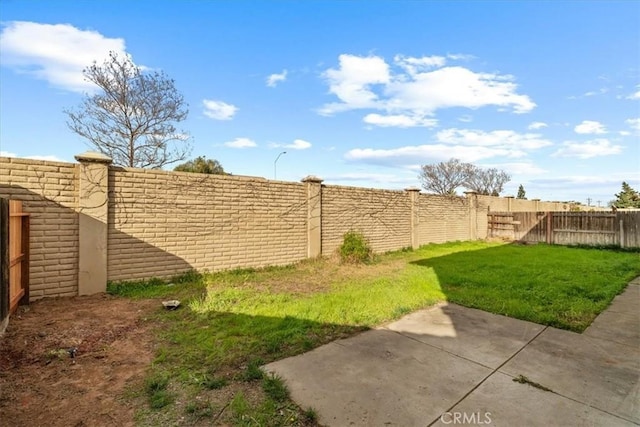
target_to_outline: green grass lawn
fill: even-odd
[[[313,425],[313,410],[302,412],[286,398],[271,395],[277,379],[263,379],[257,365],[306,351],[333,340],[397,318],[407,313],[445,300],[495,313],[580,332],[595,318],[640,270],[640,255],[635,253],[541,245],[509,245],[481,242],[465,242],[425,246],[417,250],[383,254],[371,265],[342,265],[331,259],[308,260],[292,266],[253,270],[249,269],[201,275],[189,274],[173,280],[171,285],[159,280],[108,285],[110,293],[133,298],[179,299],[183,302],[180,309],[170,312],[159,309],[153,316],[158,325],[158,353],[150,375],[152,384],[146,388],[150,406],[163,409],[142,411],[141,419],[160,416],[164,424],[176,415],[176,405],[171,403],[205,395],[211,405],[204,408],[182,405],[187,417],[199,417],[210,422],[213,416],[223,415],[219,420],[240,425]],[[215,400],[217,395],[225,396],[226,402]]]

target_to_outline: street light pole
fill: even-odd
[[[284,151],[280,153],[279,153],[274,162],[274,181],[277,177],[277,163],[279,159],[282,155],[287,153],[288,152]]]

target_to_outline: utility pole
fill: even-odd
[[[592,198],[589,197],[585,200],[587,200],[587,206],[590,206],[591,204]]]

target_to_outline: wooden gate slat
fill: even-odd
[[[22,201],[10,200],[9,203],[9,264],[8,268],[9,272],[9,312],[13,313],[21,302],[28,302],[29,268],[29,214],[22,211]]]

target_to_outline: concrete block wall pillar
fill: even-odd
[[[512,212],[513,206],[513,201],[515,197],[513,196],[506,196],[507,201],[508,205],[507,212]]]
[[[420,189],[415,187],[410,187],[405,189],[409,196],[410,208],[410,222],[411,232],[410,241],[412,249],[416,249],[420,246],[419,242],[418,227],[419,223],[418,200]]]
[[[108,211],[109,204],[108,187],[109,166],[112,162],[111,158],[103,154],[94,152],[86,152],[74,157],[80,163],[79,174],[79,190],[78,201],[79,223],[79,255],[78,278],[78,295],[88,295],[106,291],[107,277],[107,255]]]
[[[322,184],[323,180],[315,176],[308,176],[301,180],[306,184],[307,194],[307,258],[313,258],[322,256]]]
[[[477,214],[478,204],[477,197],[477,193],[473,191],[464,192],[468,200],[469,220],[469,240],[478,240]]]

